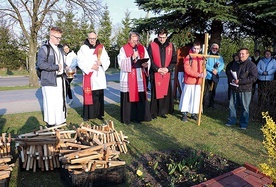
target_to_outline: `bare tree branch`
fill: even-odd
[[[37,86],[38,83],[35,71],[35,65],[37,48],[39,33],[43,33],[45,38],[45,33],[41,31],[42,27],[44,30],[45,24],[50,20],[46,18],[50,18],[51,20],[50,24],[54,23],[54,21],[57,17],[58,13],[69,10],[66,7],[69,7],[81,16],[81,12],[85,15],[91,20],[95,21],[101,16],[101,12],[102,6],[99,0],[7,0],[0,0],[1,7],[0,8],[0,18],[2,18],[13,24],[9,27],[18,26],[19,24],[21,32],[25,37],[28,42],[29,48],[28,53],[30,72],[30,86]]]

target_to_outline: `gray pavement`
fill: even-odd
[[[7,91],[0,91],[0,115],[9,114],[29,112],[37,111],[41,111],[43,107],[42,104],[42,95],[41,88],[36,89],[17,90]],[[119,79],[119,73],[115,73],[111,75],[107,74],[107,88],[105,91],[105,104],[111,104],[120,102]],[[73,104],[68,107],[74,108],[82,106],[82,89],[79,83],[83,82],[82,81],[82,75],[78,74],[74,79],[72,83],[75,86],[72,86],[73,96]],[[25,77],[16,77],[12,76],[10,77],[0,77],[0,86],[21,86],[28,85],[29,81],[27,76]],[[222,71],[220,81],[217,88],[217,100],[227,101],[227,79],[224,72]]]
[[[41,111],[43,107],[42,102],[42,93],[41,88],[35,89],[16,90],[6,91],[0,91],[0,115],[18,113],[30,112],[37,111]],[[105,91],[105,104],[119,103],[120,99],[119,82],[118,84],[119,76],[119,72],[111,75],[107,75],[107,84],[108,88]],[[82,75],[77,75],[74,79],[72,83],[73,101],[72,105],[68,106],[73,108],[82,106],[82,88],[78,84],[82,82]],[[0,86],[21,86],[28,85],[29,81],[29,77],[11,76],[9,77],[0,77]]]

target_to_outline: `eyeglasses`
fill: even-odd
[[[218,48],[217,48],[213,48],[211,49],[218,50]]]
[[[90,40],[96,40],[98,38],[87,38]]]
[[[53,37],[58,40],[61,40],[61,37],[56,37],[58,36],[50,35]]]

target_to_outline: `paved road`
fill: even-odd
[[[16,90],[6,91],[0,91],[0,115],[16,113],[30,112],[37,111],[41,111],[43,107],[42,102],[42,94],[41,87],[37,89]],[[118,103],[120,100],[119,84],[117,80],[119,80],[119,72],[111,75],[107,75],[107,81],[108,87],[105,91],[105,103],[108,104],[114,103]],[[78,75],[74,79],[72,84],[76,86],[72,86],[74,102],[70,107],[82,107],[82,88],[78,84],[82,82],[82,75]],[[28,85],[29,81],[28,77],[21,77],[19,76],[15,77],[0,77],[0,86],[21,86]]]
[[[16,90],[8,91],[0,91],[0,115],[18,113],[30,112],[37,111],[41,111],[43,107],[42,104],[42,95],[41,88],[37,89]],[[115,73],[111,75],[107,75],[107,88],[105,91],[105,103],[108,104],[116,103],[120,102],[119,79],[119,73]],[[73,81],[73,86],[72,86],[74,102],[70,107],[82,107],[82,89],[79,83],[83,82],[82,81],[82,75],[78,75]],[[28,77],[0,77],[0,86],[21,86],[28,85]],[[223,72],[217,89],[217,99],[222,100],[227,100],[227,81],[225,75]]]

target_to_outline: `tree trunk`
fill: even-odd
[[[38,78],[36,72],[36,62],[37,46],[37,42],[35,41],[33,41],[31,45],[30,43],[28,56],[29,60],[29,86],[33,87],[37,87],[40,86],[39,83]]]
[[[222,36],[221,38],[221,34],[223,31],[223,26],[221,22],[222,21],[216,20],[215,19],[212,23],[211,28],[211,32],[210,30],[211,37],[210,41],[209,46],[213,44],[213,43],[217,43],[220,47],[221,40]]]

